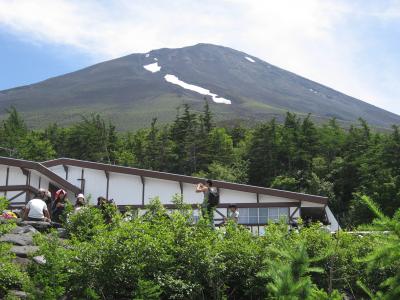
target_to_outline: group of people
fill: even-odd
[[[34,221],[41,221],[59,223],[61,222],[61,217],[64,213],[67,205],[70,203],[67,197],[67,192],[62,189],[56,191],[54,199],[52,197],[51,192],[45,189],[41,188],[33,199],[30,200],[26,205],[24,210],[23,217],[25,220]],[[78,194],[76,202],[74,206],[74,211],[78,211],[85,206],[85,198],[83,194]]]
[[[61,221],[61,217],[64,213],[69,201],[67,198],[67,192],[62,189],[56,191],[54,199],[52,198],[52,194],[47,189],[40,189],[36,196],[27,203],[24,210],[23,217],[25,220],[36,221],[42,221],[60,223]],[[197,184],[196,192],[204,194],[204,199],[201,208],[201,210],[203,217],[209,220],[211,224],[214,224],[214,212],[219,203],[219,197],[218,190],[213,186],[213,182],[210,180],[205,181],[207,182]],[[233,222],[237,223],[239,219],[239,212],[237,206],[233,204],[229,205],[228,214],[224,221],[232,220]],[[78,193],[74,207],[74,212],[78,212],[86,205],[85,196]],[[99,197],[98,200],[97,206],[101,208],[107,203],[111,202],[103,197]]]
[[[213,186],[212,180],[208,180],[204,183],[198,183],[196,187],[196,193],[203,193],[204,196],[202,205],[201,210],[203,217],[209,220],[210,224],[214,224],[214,212],[219,203],[219,194],[217,188]],[[238,224],[239,218],[239,214],[238,207],[234,204],[230,204],[228,207],[228,215],[224,218],[224,222],[230,220]]]

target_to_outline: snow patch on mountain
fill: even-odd
[[[150,54],[148,52],[145,56],[146,58],[150,56]]]
[[[255,60],[247,56],[244,58],[253,63],[255,63]]]
[[[157,72],[161,70],[161,66],[158,65],[158,62],[150,64],[146,65],[145,65],[142,67],[149,71],[153,73]]]
[[[170,74],[168,74],[164,76],[164,77],[167,82],[177,85],[185,89],[187,89],[198,93],[203,95],[210,96],[211,96],[213,101],[216,103],[227,104],[231,104],[231,101],[227,99],[220,97],[216,94],[212,93],[208,90],[199,86],[193,85],[180,80],[177,76]]]

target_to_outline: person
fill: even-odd
[[[85,207],[85,198],[83,194],[81,193],[77,195],[76,203],[75,204],[74,209],[74,213],[76,213],[80,211],[81,209]]]
[[[57,223],[61,222],[60,216],[64,213],[67,203],[67,199],[66,197],[67,193],[65,190],[61,189],[55,193],[55,199],[52,205],[51,213],[53,221]]]
[[[49,213],[51,213],[52,197],[51,192],[47,190],[45,190],[45,194],[43,199],[45,202],[47,206]]]
[[[46,195],[46,191],[40,190],[34,199],[32,199],[26,204],[24,214],[24,219],[30,221],[41,221],[50,222],[50,215],[46,204],[44,200],[43,199]]]
[[[104,207],[108,202],[106,198],[102,196],[99,196],[97,199],[97,207],[103,209]]]
[[[219,200],[219,196],[217,191],[215,187],[213,187],[213,183],[212,180],[208,179],[205,184],[201,183],[198,183],[196,187],[196,192],[198,193],[202,192],[204,195],[203,202],[201,206],[201,209],[203,217],[208,218],[211,224],[214,224],[214,212],[215,208],[218,204]]]
[[[97,206],[100,210],[102,212],[103,216],[104,219],[107,224],[111,223],[113,219],[113,215],[114,213],[113,208],[116,208],[116,206],[113,200],[114,199],[107,200],[105,197],[101,196],[97,198]]]
[[[238,223],[239,219],[239,212],[237,207],[238,206],[234,204],[230,204],[228,207],[228,215],[226,219],[225,217],[225,221],[230,220],[231,220],[236,223]]]

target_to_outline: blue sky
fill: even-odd
[[[128,0],[101,1],[81,0],[0,0],[0,90],[36,82],[79,69],[92,64],[131,53],[143,52],[162,47],[180,47],[205,42],[223,45],[247,52],[268,62],[334,88],[340,91],[396,113],[400,114],[400,0],[298,0],[205,0],[201,1],[177,0],[162,1]]]

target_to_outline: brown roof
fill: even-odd
[[[186,183],[195,184],[200,181],[204,181],[204,179],[190,176],[141,169],[93,162],[79,160],[66,158],[61,158],[44,162],[41,164],[46,167],[51,167],[61,165],[67,165],[85,168],[132,175],[175,181]],[[320,196],[312,195],[262,187],[219,181],[213,181],[215,186],[221,188],[239,191],[273,196],[302,201],[307,201],[322,204],[327,204],[329,198]]]
[[[0,164],[34,170],[47,177],[55,183],[64,189],[69,190],[77,194],[80,192],[80,188],[77,187],[56,174],[40,163],[31,161],[24,160],[5,157],[0,157]]]

